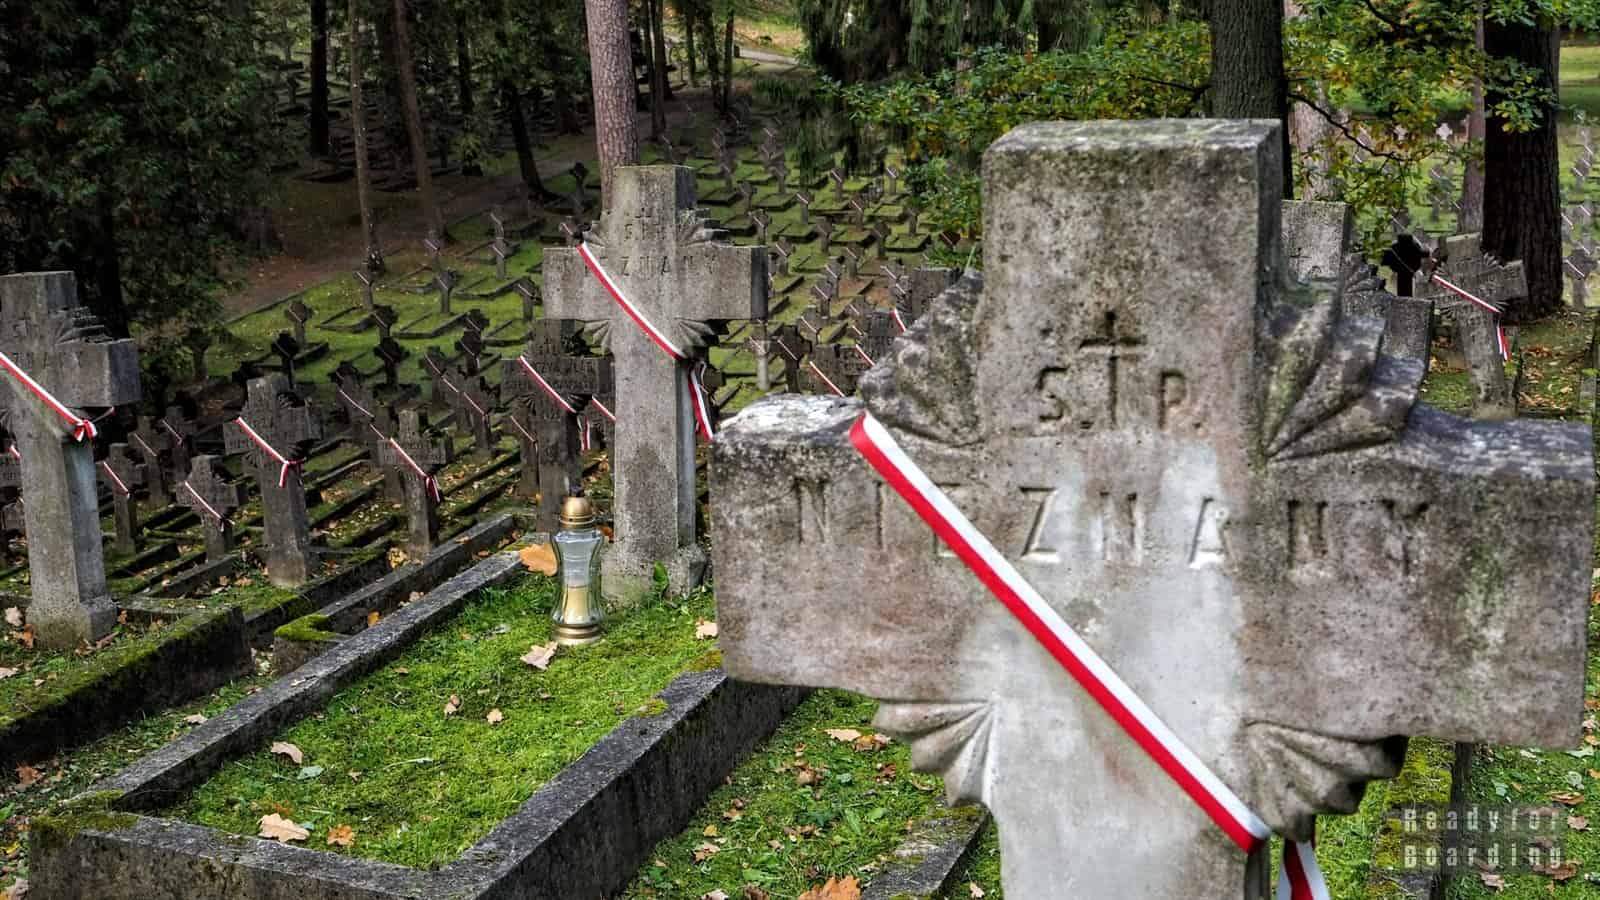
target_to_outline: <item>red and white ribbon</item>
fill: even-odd
[[[180,447],[186,440],[185,436],[174,428],[162,417],[160,423],[170,434]]]
[[[875,361],[861,348],[859,344],[855,344],[851,347],[859,357],[870,367],[875,366]]]
[[[16,445],[14,443],[8,446],[7,451],[13,458],[19,462],[21,462],[23,458],[22,454]]]
[[[847,396],[837,385],[816,366],[814,362],[808,360],[806,364],[810,369],[836,396],[843,397]]]
[[[9,358],[6,354],[0,351],[0,367],[3,367],[59,416],[65,420],[72,429],[72,434],[75,440],[80,442],[87,438],[92,440],[97,437],[98,433],[93,420],[79,415],[62,403]]]
[[[109,465],[108,461],[102,460],[99,464],[103,470],[110,479],[119,493],[123,496],[126,497],[131,495],[131,490]]]
[[[698,429],[709,443],[715,438],[711,422],[711,411],[708,395],[702,383],[702,374],[707,367],[706,362],[700,362],[689,369],[690,398],[693,405]]]
[[[530,443],[537,443],[537,438],[526,429],[522,425],[517,419],[514,413],[505,417],[505,421],[509,421],[516,430]]]
[[[1481,299],[1437,274],[1429,276],[1432,282],[1490,313],[1494,319],[1498,348],[1503,360],[1509,360],[1509,346],[1503,328],[1500,323],[1501,310],[1493,305]]]
[[[580,256],[590,271],[629,318],[664,352],[673,359],[681,362],[689,359],[688,355],[680,348],[637,307],[625,297],[620,287],[606,271],[584,241],[576,245]],[[697,428],[710,442],[713,432],[709,415],[709,405],[705,398],[696,369],[690,369],[687,375],[697,420]]]
[[[281,465],[278,483],[279,488],[284,487],[290,470],[299,467],[303,464],[303,460],[292,460],[285,457],[262,438],[241,416],[233,420],[250,440],[254,443],[266,454]]]
[[[390,447],[399,457],[415,474],[421,478],[428,493],[436,504],[442,502],[442,493],[435,477],[422,468],[395,438],[387,437],[386,439]]]
[[[524,356],[518,355],[517,360],[529,377],[559,406],[568,413],[574,415],[578,415],[578,409],[571,404],[562,394],[553,388]]]
[[[891,308],[891,315],[900,333],[904,333],[908,330],[906,325],[898,308]]]
[[[1270,829],[1144,702],[1022,576],[907,455],[889,433],[870,413],[864,413],[850,431],[853,446],[1006,608],[1120,726],[1226,834],[1242,851],[1252,852],[1270,837]],[[1327,900],[1327,890],[1316,867],[1313,850],[1296,848],[1293,867],[1286,862],[1284,876],[1290,887],[1289,900]]]
[[[154,457],[159,456],[158,452],[151,448],[148,444],[136,431],[130,434],[132,437],[148,455]]]
[[[210,504],[185,480],[182,485],[194,499],[203,508],[216,519],[219,525],[225,524],[227,520],[223,515]]]
[[[370,420],[375,420],[374,414],[365,408],[348,395],[341,387],[337,391],[338,396],[344,400],[347,404],[364,415]]]
[[[579,431],[580,451],[585,453],[589,452],[592,446],[592,422],[588,416],[580,417],[581,427]]]
[[[590,403],[597,409],[610,421],[615,424],[617,419],[614,413],[608,409],[598,397],[590,397]]]

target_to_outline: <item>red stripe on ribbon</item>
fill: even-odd
[[[422,468],[395,438],[389,437],[386,439],[391,448],[396,452],[404,463],[417,475],[422,478],[426,489],[436,504],[442,502],[442,494],[434,476]]]
[[[341,388],[337,390],[338,396],[344,400],[352,407],[363,414],[370,420],[375,420],[374,414],[366,409],[354,400]]]
[[[614,424],[617,420],[615,415],[596,397],[590,397],[590,403],[597,409],[609,420]]]
[[[870,367],[875,366],[875,361],[857,344],[851,347],[863,361]]]
[[[1268,835],[1267,827],[1197,758],[1065,622],[1047,622],[1017,587],[1027,588],[1044,609],[1042,599],[908,458],[888,433],[865,413],[850,428],[851,444],[1001,603],[1091,697],[1245,853],[1257,850]],[[1289,900],[1329,900],[1318,871],[1309,845],[1302,845],[1311,862],[1297,855],[1291,872],[1288,856],[1299,851],[1291,844],[1282,876],[1290,889]],[[934,504],[935,497],[952,511],[949,515]],[[980,542],[997,563],[991,561],[975,542]]]
[[[1509,360],[1509,347],[1503,328],[1500,323],[1501,310],[1469,292],[1438,275],[1434,274],[1429,279],[1434,283],[1492,314],[1495,318],[1496,335],[1498,348],[1503,360]]]
[[[811,361],[807,360],[807,365],[810,369],[836,396],[843,397],[847,395]]]
[[[588,417],[581,417],[581,428],[579,432],[580,446],[580,452],[589,452],[592,446],[592,423]]]
[[[93,420],[78,415],[62,403],[27,373],[13,362],[6,354],[0,351],[0,367],[3,367],[72,427],[73,438],[81,443],[86,437],[92,440],[99,435]]]
[[[908,330],[906,325],[898,308],[893,308],[891,312],[892,317],[900,333],[904,333]]]
[[[701,374],[707,367],[707,363],[701,362],[689,370],[690,392],[698,429],[708,442],[714,439],[709,400],[701,380]]]
[[[270,457],[281,464],[278,485],[281,488],[285,486],[288,473],[291,469],[301,467],[304,460],[292,460],[285,457],[262,438],[241,416],[232,421],[238,425],[248,438]]]
[[[159,456],[158,452],[152,449],[144,439],[136,432],[131,435],[145,452],[151,456]]]
[[[220,525],[225,524],[227,520],[223,515],[210,504],[197,492],[192,487],[186,479],[182,485],[195,500],[209,513],[215,518]]]
[[[11,456],[19,462],[21,462],[23,458],[22,454],[16,445],[14,443],[8,446],[7,451]]]

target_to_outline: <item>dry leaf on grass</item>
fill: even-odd
[[[38,769],[26,764],[18,764],[15,769],[17,776],[19,787],[27,787],[41,779],[42,773]]]
[[[369,612],[366,619],[366,623],[369,628],[377,625],[381,619],[381,613],[375,610]]]
[[[696,622],[695,638],[700,640],[716,638],[718,635],[718,622],[701,619]]]
[[[729,895],[721,889],[717,889],[712,891],[705,893],[700,896],[699,900],[730,900]]]
[[[1578,872],[1578,864],[1571,862],[1567,862],[1559,866],[1533,867],[1532,871],[1546,876],[1557,882],[1565,882],[1576,876]]]
[[[975,899],[986,897],[986,892],[974,882],[969,882],[967,886],[970,897]]]
[[[6,607],[4,614],[4,619],[7,624],[14,628],[21,628],[23,624],[22,611],[17,607]]]
[[[33,649],[35,641],[34,629],[32,624],[28,624],[19,631],[10,632],[9,638],[19,643],[26,649]]]
[[[505,719],[501,709],[495,708],[490,710],[486,716],[487,723],[492,726],[500,723]]]
[[[701,862],[720,852],[720,848],[714,844],[706,842],[695,848],[692,852],[694,862]]]
[[[28,893],[29,889],[29,882],[25,879],[17,879],[8,890],[0,893],[0,900],[24,900]]]
[[[461,703],[459,696],[452,694],[443,709],[443,715],[448,716],[455,715],[459,710]]]
[[[888,746],[892,741],[889,737],[880,733],[875,733],[870,735],[863,735],[855,739],[852,743],[853,749],[858,752],[872,752]]]
[[[531,545],[522,549],[518,555],[524,567],[531,571],[550,576],[556,575],[558,564],[552,546],[547,543]]]
[[[796,900],[860,900],[861,892],[857,878],[850,876],[842,879],[830,877],[826,883],[807,891],[799,896]]]
[[[519,658],[522,662],[537,669],[542,671],[547,669],[558,647],[557,642],[552,641],[544,645],[533,645],[528,653]]]
[[[1571,829],[1577,831],[1584,831],[1588,829],[1589,825],[1589,821],[1587,817],[1573,815],[1566,818],[1567,826]]]
[[[742,888],[741,900],[770,900],[770,894],[763,889],[753,884],[747,884]]]
[[[1504,890],[1505,886],[1505,880],[1502,875],[1490,873],[1480,873],[1480,879],[1484,885],[1494,889],[1498,892]]]
[[[348,848],[353,846],[355,842],[355,833],[349,825],[340,825],[329,830],[326,841],[329,846],[339,846]]]
[[[185,724],[198,725],[203,724],[208,721],[207,717],[202,714],[197,713],[185,717],[184,720]]]
[[[12,668],[0,667],[0,680],[12,677],[19,673],[19,669]]]
[[[835,728],[831,729],[826,729],[824,732],[837,741],[844,742],[853,742],[862,736],[861,732],[853,729],[845,728]]]
[[[305,841],[309,836],[309,831],[296,823],[277,814],[273,813],[263,816],[259,821],[259,829],[258,836],[265,838],[274,839],[284,843],[295,841]]]
[[[283,755],[287,757],[298,766],[303,763],[303,752],[294,744],[280,741],[272,744],[270,748],[270,753]]]

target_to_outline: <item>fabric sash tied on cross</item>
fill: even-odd
[[[386,439],[391,448],[414,473],[423,479],[424,486],[436,505],[442,502],[442,493],[435,477],[422,468],[395,438],[389,437]]]
[[[227,523],[226,517],[215,508],[185,480],[182,484],[183,488],[218,522],[219,526]]]
[[[1494,318],[1494,323],[1499,351],[1503,361],[1509,359],[1509,347],[1500,318],[1502,314],[1501,310],[1437,274],[1431,274],[1430,281],[1474,305],[1479,307],[1490,313]]]
[[[108,461],[103,460],[98,463],[114,485],[118,493],[125,497],[130,496],[132,492],[126,484],[110,466]]]
[[[569,414],[577,416],[578,410],[563,395],[552,387],[548,382],[524,356],[518,355],[517,361],[532,380],[560,407]]]
[[[338,396],[344,400],[345,402],[365,416],[370,420],[375,420],[375,415],[353,399],[340,387],[337,391]]]
[[[287,458],[274,448],[240,416],[233,421],[253,443],[257,445],[265,454],[280,464],[280,472],[277,484],[281,488],[286,485],[287,477],[291,469],[302,467],[303,460]]]
[[[908,330],[906,325],[898,308],[891,308],[891,315],[900,333],[904,333]]]
[[[1047,602],[929,478],[870,413],[863,413],[850,430],[851,444],[1019,622],[1117,724],[1185,791],[1242,851],[1254,852],[1271,836],[1270,828],[1194,753]],[[1281,900],[1330,900],[1311,842],[1288,843],[1277,896]]]
[[[817,367],[813,361],[808,360],[806,364],[811,371],[824,383],[833,394],[840,397],[845,397],[846,395],[834,382]]]
[[[624,312],[663,352],[676,361],[686,361],[691,358],[647,318],[642,311],[626,298],[620,287],[604,269],[585,243],[580,241],[576,249],[590,271]],[[709,402],[705,398],[700,376],[706,365],[702,363],[696,368],[691,368],[687,375],[698,430],[709,443],[714,435],[710,418]]]
[[[92,440],[98,436],[98,431],[93,420],[79,415],[62,403],[5,354],[0,351],[0,367],[3,367],[48,407],[69,424],[75,441],[81,442],[87,438]]]

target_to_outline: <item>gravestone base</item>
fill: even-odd
[[[86,643],[93,643],[111,632],[116,624],[117,608],[110,595],[87,597],[63,603],[47,603],[36,597],[30,609],[29,624],[33,624],[36,638],[44,646],[58,648],[74,648]]]
[[[672,557],[660,560],[636,560],[626,553],[625,544],[617,543],[608,548],[602,560],[602,593],[610,609],[621,609],[633,607],[650,596],[654,589],[655,568],[658,561],[664,567],[667,578],[667,591],[673,595],[682,595],[699,585],[703,579],[708,565],[705,549],[697,545],[680,548]]]

